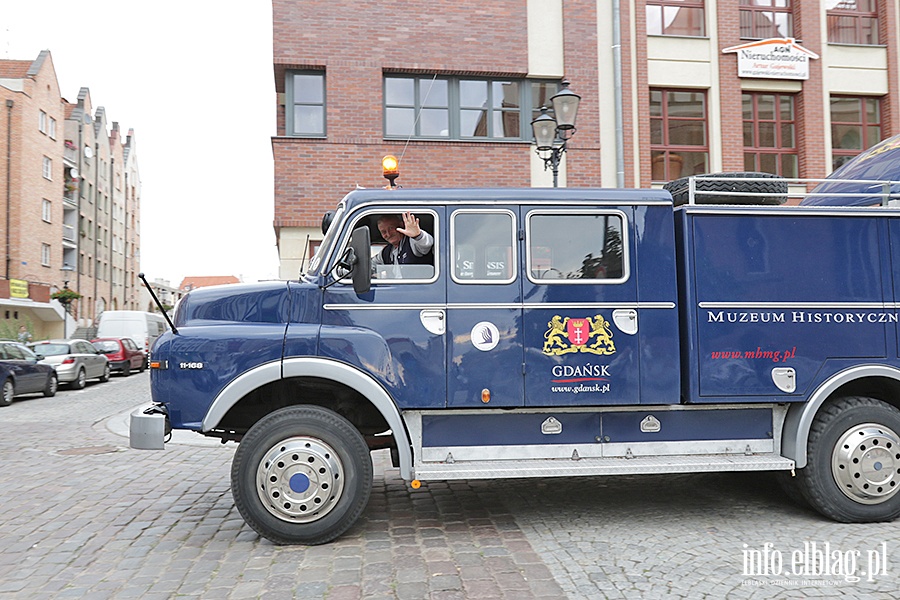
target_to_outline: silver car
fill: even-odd
[[[56,371],[60,383],[68,383],[71,388],[78,389],[84,388],[88,379],[97,379],[101,382],[107,382],[110,377],[110,367],[107,357],[88,341],[79,339],[67,340],[50,340],[27,344],[36,353],[44,357],[40,362],[53,366]]]

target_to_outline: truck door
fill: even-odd
[[[489,209],[461,206],[450,215],[449,277],[447,281],[448,341],[448,406],[453,407],[499,407],[522,406],[524,399],[522,309],[521,280],[518,267],[519,251],[517,233],[519,229],[518,208],[499,206]]]
[[[524,300],[525,406],[573,406],[639,403],[640,399],[639,347],[637,331],[637,280],[631,258],[635,252],[629,225],[633,220],[634,208],[629,206],[568,209],[548,207],[523,207],[525,255],[521,274]]]
[[[402,410],[444,407],[446,395],[446,286],[445,265],[439,258],[446,253],[442,231],[444,210],[440,207],[398,206],[372,208],[353,215],[342,233],[341,248],[346,247],[352,230],[358,227],[369,227],[373,254],[380,254],[386,245],[378,230],[378,219],[385,215],[397,215],[410,210],[420,221],[420,228],[434,237],[433,256],[411,264],[373,265],[374,274],[370,291],[361,295],[356,294],[348,278],[327,288],[324,293],[322,322],[318,354],[351,364],[374,377],[385,386]]]

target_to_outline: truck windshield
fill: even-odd
[[[344,209],[344,205],[342,202],[338,207],[334,215],[330,226],[316,252],[310,260],[307,272],[312,273],[317,272],[320,266],[321,261],[333,243],[338,234],[340,224],[342,220]]]

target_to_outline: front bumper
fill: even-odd
[[[129,431],[130,447],[134,449],[155,450],[164,449],[164,444],[168,439],[171,433],[171,426],[165,405],[152,404],[148,406],[142,406],[133,411],[130,416]]]

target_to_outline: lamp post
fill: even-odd
[[[549,166],[553,173],[553,187],[558,187],[558,178],[559,164],[563,155],[567,149],[567,142],[576,132],[575,121],[581,97],[567,87],[571,84],[568,80],[562,80],[561,85],[562,89],[550,98],[555,116],[550,116],[548,106],[541,107],[541,114],[531,122],[534,137],[536,145],[536,153],[544,162],[545,171]]]
[[[72,299],[67,297],[63,299],[63,305],[65,313],[64,320],[64,339],[68,339],[67,332],[67,324],[70,311],[70,306]],[[71,272],[75,271],[73,267],[65,263],[61,270],[64,285],[63,286],[63,290],[67,290]]]

